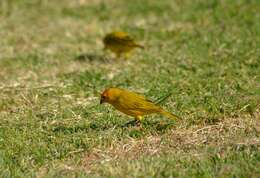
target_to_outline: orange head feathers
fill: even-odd
[[[103,91],[101,95],[100,104],[104,103],[108,103],[112,104],[111,103],[116,101],[116,100],[119,96],[121,92],[121,89],[115,88],[107,88],[109,89],[105,89],[105,91]]]
[[[100,101],[100,105],[101,104],[108,101],[108,93],[106,89],[101,95]]]

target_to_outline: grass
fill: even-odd
[[[214,1],[199,0],[193,1],[183,0],[115,1],[62,0],[58,1],[38,0],[1,0],[0,5],[0,150],[0,177],[259,177],[260,156],[259,147],[260,120],[259,115],[260,93],[259,87],[260,31],[260,3],[256,0],[248,1],[244,0]],[[99,105],[99,93],[109,86],[121,87],[141,93],[155,101],[171,92],[172,96],[162,103],[163,107],[183,118],[181,122],[177,123],[157,115],[148,116],[141,127],[120,127],[131,119],[106,105]],[[128,61],[113,60],[110,53],[103,52],[102,38],[107,32],[120,29],[128,32],[146,46],[145,51],[137,50]]]

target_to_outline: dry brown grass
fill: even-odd
[[[134,160],[146,156],[153,156],[161,154],[176,153],[188,153],[194,156],[200,156],[205,148],[210,147],[219,147],[219,157],[225,157],[225,151],[232,149],[236,149],[238,150],[242,147],[254,147],[258,149],[260,148],[260,138],[259,140],[260,129],[259,118],[256,119],[246,115],[244,118],[227,118],[220,122],[214,125],[197,125],[187,128],[177,128],[163,135],[155,135],[146,137],[138,140],[130,138],[121,142],[112,143],[109,148],[94,148],[91,152],[87,153],[82,162],[83,167],[87,170],[90,170],[100,164],[117,162],[121,160]]]

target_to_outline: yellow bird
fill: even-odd
[[[103,41],[105,49],[109,49],[110,50],[116,54],[117,58],[120,58],[122,54],[125,54],[125,57],[128,57],[128,54],[135,48],[139,48],[144,49],[144,46],[141,45],[136,43],[134,39],[127,34],[127,33],[119,31],[118,31],[107,34],[104,38]]]
[[[128,115],[135,117],[136,121],[140,121],[144,115],[152,114],[153,113],[157,113],[165,116],[172,119],[179,119],[179,117],[165,110],[159,106],[155,105],[152,101],[148,100],[143,96],[133,92],[118,88],[107,88],[101,95],[100,104],[104,103],[108,103],[112,105],[118,110]]]

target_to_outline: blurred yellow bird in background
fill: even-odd
[[[105,49],[108,49],[115,53],[117,58],[119,58],[124,54],[126,58],[127,58],[131,51],[135,48],[139,48],[144,49],[144,46],[141,45],[136,43],[134,39],[127,34],[126,32],[117,31],[108,34],[104,37],[103,41]]]
[[[108,103],[112,105],[118,110],[128,115],[135,117],[136,121],[140,121],[144,115],[152,114],[153,113],[157,113],[165,116],[172,119],[179,119],[179,117],[165,110],[159,106],[155,105],[153,102],[148,100],[143,96],[133,92],[118,88],[107,88],[101,95],[100,104],[104,103]]]

